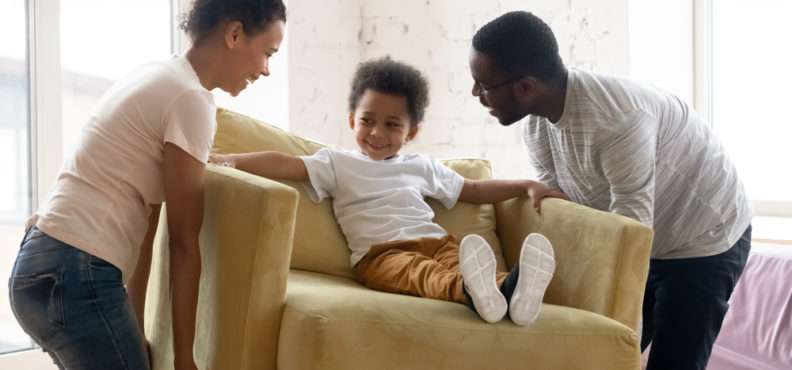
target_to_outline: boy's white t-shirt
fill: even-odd
[[[116,82],[101,99],[83,130],[80,142],[71,156],[64,164],[46,200],[37,212],[28,221],[28,227],[35,225],[44,232],[61,241],[108,261],[120,269],[125,284],[136,267],[140,246],[147,230],[150,205],[164,202],[163,154],[166,141],[174,144],[201,162],[207,161],[216,128],[216,110],[211,93],[202,86],[189,61],[183,56],[174,56],[167,60],[145,64]]]
[[[347,239],[351,254],[350,261],[353,266],[369,251],[372,245],[392,241],[431,237],[439,238],[446,235],[446,231],[432,220],[435,214],[423,198],[428,196],[436,199],[449,209],[456,204],[464,183],[464,178],[432,157],[420,154],[407,154],[380,161],[372,160],[362,153],[333,150],[325,148],[311,156],[300,157],[306,166],[310,181],[303,184],[313,202],[318,202],[327,197],[332,197],[335,216]]]

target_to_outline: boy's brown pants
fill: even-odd
[[[358,263],[355,268],[358,280],[365,286],[376,290],[417,296],[467,304],[468,302],[463,292],[463,280],[459,265],[459,241],[450,234],[439,239],[426,237],[417,239],[394,241],[373,245],[368,253]],[[496,274],[497,285],[501,285],[507,274],[498,270]]]

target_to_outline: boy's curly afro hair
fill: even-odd
[[[428,82],[421,72],[409,65],[392,60],[389,56],[378,59],[364,62],[359,65],[352,81],[351,90],[349,97],[349,106],[350,112],[354,112],[362,96],[368,88],[386,94],[406,97],[408,110],[412,125],[418,125],[423,119],[428,102]]]

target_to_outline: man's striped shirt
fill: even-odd
[[[752,211],[742,184],[722,145],[702,119],[681,99],[657,88],[622,78],[569,68],[564,113],[557,123],[552,123],[544,117],[529,115],[523,122],[523,136],[529,150],[531,159],[539,174],[539,181],[562,190],[575,202],[594,208],[630,217],[653,227],[655,232],[651,258],[671,259],[710,256],[726,251],[738,240],[750,223]]]

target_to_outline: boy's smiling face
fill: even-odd
[[[349,124],[354,133],[357,144],[363,153],[373,160],[382,160],[394,157],[406,142],[412,140],[417,133],[418,125],[412,125],[407,105],[407,98],[403,96],[386,94],[368,88],[360,98],[355,111],[350,113]]]

